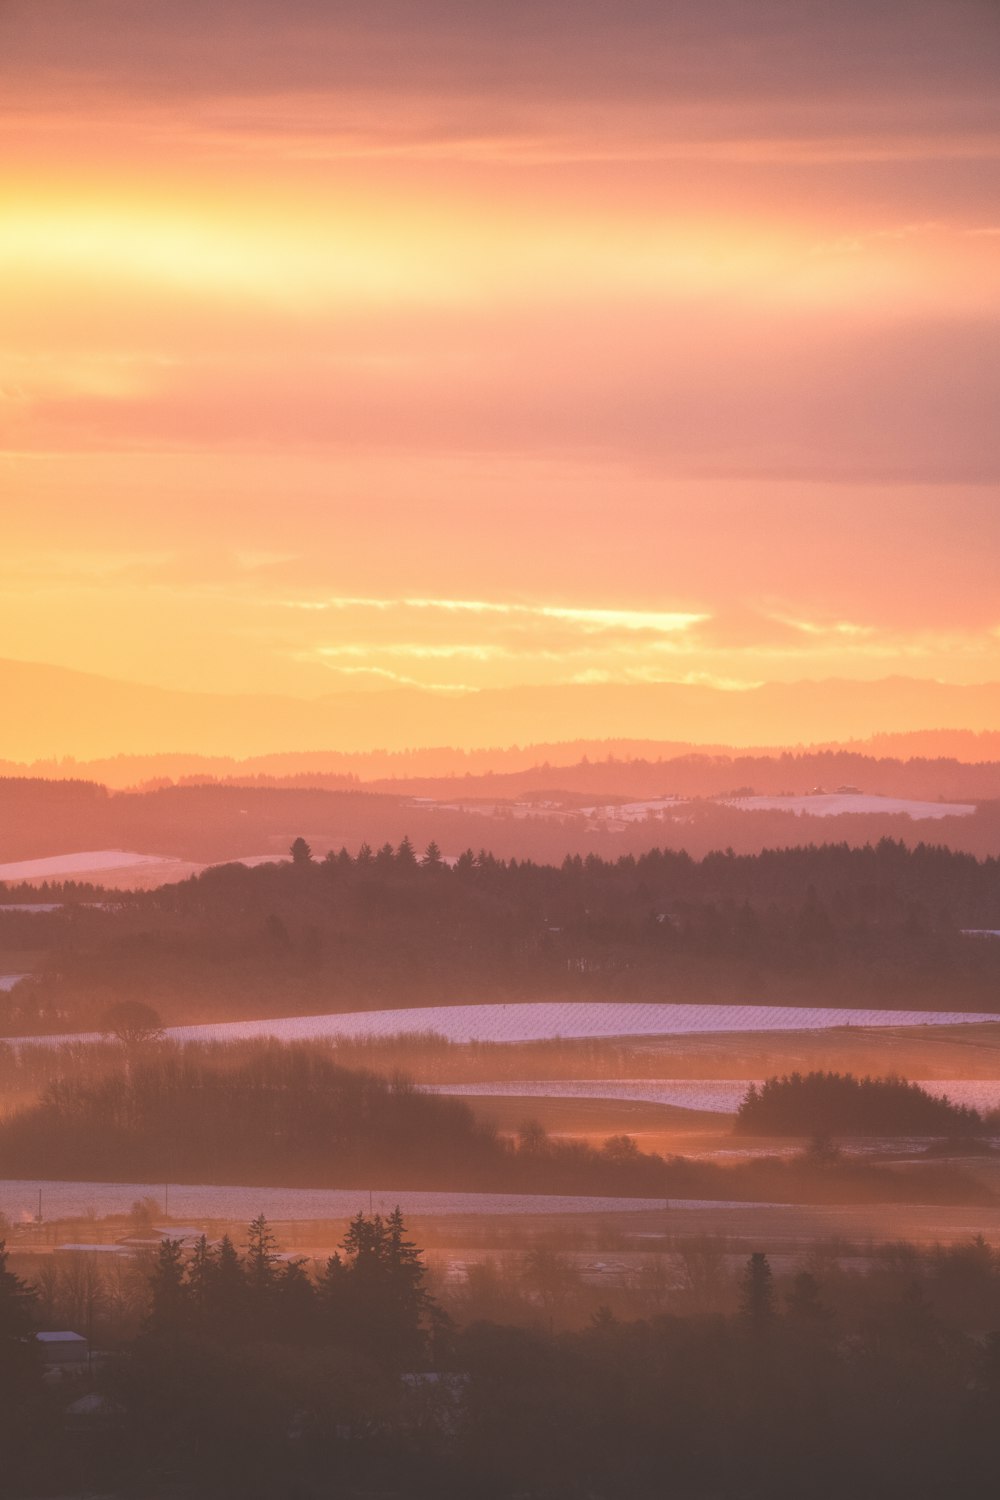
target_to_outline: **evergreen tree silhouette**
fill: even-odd
[[[766,1255],[761,1252],[753,1252],[746,1264],[741,1285],[740,1310],[756,1335],[763,1333],[773,1322],[776,1309],[773,1276]]]

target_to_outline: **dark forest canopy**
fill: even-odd
[[[728,848],[693,856],[683,848],[659,845],[642,852],[609,859],[596,854],[567,856],[555,862],[499,857],[481,846],[445,860],[435,840],[423,848],[406,834],[397,845],[369,843],[335,849],[308,846],[308,865],[319,868],[329,880],[390,881],[419,872],[436,877],[450,874],[493,891],[550,895],[609,894],[626,900],[636,898],[773,901],[786,906],[806,891],[877,918],[915,900],[935,905],[962,924],[1000,922],[1000,856],[978,857],[929,839],[915,843],[887,838],[857,846],[847,841],[815,840],[739,854]],[[237,862],[215,866],[190,879],[146,891],[120,891],[58,878],[40,883],[0,882],[0,893],[6,903],[96,897],[136,907],[178,910],[226,900],[226,893],[280,888],[298,836],[271,862],[251,867]]]
[[[33,950],[35,974],[0,998],[0,1034],[96,1029],[112,1004],[140,1000],[158,1010],[164,1023],[485,1000],[575,998],[823,1004],[996,1011],[1000,992],[1000,940],[967,932],[1000,929],[1000,863],[928,844],[806,845],[741,856],[719,851],[700,859],[666,848],[608,861],[593,855],[547,866],[468,850],[451,867],[432,841],[423,851],[407,840],[253,867],[233,863],[149,892],[113,893],[75,884],[5,888],[3,905],[35,901],[60,907],[55,911],[0,910],[0,954]]]
[[[933,1499],[986,1495],[995,1468],[1000,1400],[1000,1347],[994,1333],[1000,1310],[1000,1255],[980,1237],[925,1253],[908,1244],[872,1246],[865,1271],[853,1270],[828,1246],[785,1271],[762,1251],[727,1269],[722,1242],[683,1250],[639,1302],[584,1303],[569,1260],[543,1250],[527,1258],[518,1285],[522,1299],[497,1298],[497,1270],[484,1262],[470,1266],[467,1281],[426,1291],[423,1261],[399,1213],[382,1222],[359,1213],[348,1227],[338,1255],[312,1268],[296,1257],[279,1259],[272,1227],[259,1217],[245,1232],[245,1256],[228,1238],[183,1250],[169,1239],[138,1283],[131,1316],[92,1289],[113,1274],[106,1264],[89,1273],[100,1360],[77,1375],[53,1381],[20,1330],[73,1327],[53,1304],[53,1284],[85,1280],[87,1266],[60,1269],[54,1256],[7,1271],[0,1242],[0,1434],[4,1492],[13,1495],[167,1495],[200,1500],[392,1496],[402,1500],[663,1500],[666,1494],[701,1500]],[[590,1314],[567,1321],[564,1310],[578,1301]]]
[[[736,1130],[749,1134],[802,1136],[807,1135],[892,1136],[929,1135],[965,1136],[982,1132],[985,1124],[976,1110],[954,1104],[900,1078],[857,1078],[850,1074],[816,1071],[804,1075],[797,1073],[768,1079],[758,1086],[752,1083],[737,1112]]]

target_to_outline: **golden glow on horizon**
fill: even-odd
[[[866,315],[909,309],[976,305],[1000,291],[1000,274],[988,224],[903,224],[830,236],[821,225],[787,215],[693,217],[676,201],[653,210],[641,196],[612,219],[583,205],[522,201],[520,193],[503,203],[438,186],[427,201],[402,182],[390,201],[349,185],[319,201],[307,185],[292,194],[265,179],[251,192],[206,184],[197,192],[167,189],[163,196],[128,179],[104,185],[100,194],[81,198],[76,187],[44,177],[6,184],[0,229],[0,264],[19,300],[44,299],[97,282],[112,294],[130,283],[164,288],[221,306],[257,302],[300,315],[359,304],[560,302],[594,292],[614,302],[699,297],[763,306],[811,307]]]
[[[50,31],[14,6],[0,135],[10,146],[0,173],[0,466],[5,548],[0,560],[0,655],[198,690],[319,694],[339,684],[465,693],[477,687],[674,680],[739,690],[760,681],[905,674],[956,682],[1000,680],[995,335],[1000,322],[1000,142],[974,46],[952,75],[938,68],[957,23],[898,70],[897,37],[873,12],[814,27],[806,6],[788,22],[787,49],[759,46],[751,12],[722,40],[696,0],[606,24],[583,4],[571,35],[540,5],[524,16],[532,46],[480,5],[451,20],[356,19],[290,2],[266,36],[229,3],[206,8],[196,38],[157,0],[99,45],[74,4],[49,3],[65,24]]]

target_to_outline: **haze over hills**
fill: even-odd
[[[343,692],[307,699],[273,695],[202,693],[165,689],[37,663],[0,661],[0,698],[5,710],[0,752],[8,761],[70,756],[80,759],[173,752],[251,756],[285,751],[403,749],[422,743],[468,748],[515,743],[604,739],[609,726],[632,738],[750,746],[821,743],[924,730],[1000,731],[1000,684],[960,685],[896,676],[874,681],[818,680],[765,684],[735,691],[699,683],[569,683],[438,693],[412,687]]]
[[[500,858],[559,863],[568,855],[598,854],[609,860],[663,846],[700,856],[717,849],[747,852],[825,842],[857,847],[889,839],[907,844],[941,844],[982,857],[993,856],[1000,845],[1000,800],[952,802],[871,795],[785,798],[781,797],[624,800],[553,791],[544,797],[496,798],[411,796],[359,787],[339,790],[304,786],[194,784],[112,794],[95,782],[0,779],[0,879],[10,883],[67,879],[109,883],[107,854],[131,850],[128,860],[114,853],[115,884],[150,885],[192,874],[169,861],[203,864],[264,857],[287,859],[291,841],[302,834],[319,855],[345,848],[397,846],[407,835],[420,852],[434,842],[446,857],[484,848]],[[47,860],[42,868],[24,863]]]
[[[362,784],[383,790],[417,793],[429,778],[441,795],[453,795],[457,779],[464,794],[506,795],[553,786],[553,777],[560,788],[596,792],[663,794],[665,770],[672,790],[714,794],[751,779],[757,790],[786,790],[802,779],[783,764],[791,756],[808,784],[864,779],[865,789],[894,795],[992,797],[998,788],[993,774],[1000,761],[1000,733],[938,730],[884,735],[838,744],[740,749],[732,746],[614,738],[464,749],[443,745],[394,750],[344,751],[332,748],[241,756],[180,753],[121,754],[90,759],[51,757],[32,760],[0,759],[0,776],[92,780],[120,790],[169,781],[219,781],[245,785],[259,782],[334,788]],[[872,780],[876,763],[880,763],[877,784]]]

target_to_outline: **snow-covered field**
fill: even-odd
[[[796,795],[755,795],[714,798],[719,804],[747,811],[786,811],[800,815],[825,817],[846,814],[901,814],[916,820],[972,815],[977,810],[974,803],[954,803],[890,797],[860,792],[833,792]],[[442,802],[427,798],[414,798],[414,802],[441,809],[494,817],[499,813],[523,819],[578,817],[601,820],[612,829],[647,820],[687,821],[691,813],[690,800],[676,795],[665,795],[636,801],[600,803],[577,808],[560,802],[522,801],[499,803],[482,800]]]
[[[0,992],[11,990],[18,981],[25,976],[19,972],[12,974],[0,974]]]
[[[113,849],[103,849],[56,855],[4,864],[0,864],[0,881],[78,878],[109,871],[138,870],[151,865],[180,865],[183,861],[164,856]]]
[[[571,1002],[530,1002],[509,1005],[492,1003],[365,1011],[214,1023],[168,1028],[167,1035],[179,1041],[231,1041],[271,1037],[286,1041],[349,1037],[367,1038],[433,1032],[459,1044],[476,1041],[525,1042],[555,1039],[664,1037],[675,1035],[821,1030],[843,1027],[875,1028],[954,1025],[1000,1021],[1000,1016],[984,1013],[875,1010],[744,1005]],[[96,1032],[9,1039],[55,1045],[65,1041],[96,1040]]]
[[[643,821],[649,818],[673,817],[679,806],[687,805],[675,795],[618,804],[598,805],[579,809],[584,817],[606,820],[610,825],[616,823],[624,824]]]
[[[50,913],[64,908],[65,903],[60,902],[52,903],[33,903],[29,904],[21,902],[22,903],[0,903],[0,912],[14,912],[31,915]],[[94,903],[86,903],[91,906]]]
[[[509,1097],[547,1099],[592,1099],[641,1102],[676,1106],[696,1111],[735,1113],[748,1087],[749,1080],[684,1080],[613,1079],[609,1080],[523,1080],[466,1084],[456,1083],[423,1086],[426,1092],[467,1097]]]
[[[717,799],[726,805],[748,811],[786,811],[802,815],[826,817],[847,814],[903,814],[914,820],[936,819],[951,816],[969,816],[976,812],[976,804],[923,801],[859,793],[828,793],[798,796],[752,796]]]
[[[759,1083],[763,1080],[633,1079],[605,1080],[525,1080],[467,1084],[426,1085],[425,1091],[439,1094],[478,1097],[568,1098],[644,1102],[674,1106],[695,1111],[708,1111],[734,1114],[751,1081]],[[954,1103],[985,1111],[1000,1108],[1000,1080],[916,1080],[923,1089],[936,1096],[947,1097]]]
[[[206,864],[174,857],[114,849],[103,849],[61,854],[0,865],[0,882],[79,880],[121,888],[154,886],[184,879],[210,867]],[[235,859],[231,862],[254,866],[286,858],[284,854],[269,853]],[[8,904],[2,909],[19,909]],[[34,912],[42,908],[30,907]]]
[[[454,1192],[423,1192],[381,1187],[358,1189],[311,1189],[169,1184],[169,1214],[174,1218],[249,1220],[262,1212],[271,1220],[308,1220],[345,1218],[362,1211],[389,1212],[399,1203],[407,1217],[434,1217],[469,1214],[510,1215],[661,1211],[664,1199]],[[30,1180],[0,1180],[0,1210],[13,1222],[24,1222],[36,1217],[41,1190],[43,1219],[50,1220],[60,1217],[128,1213],[133,1203],[148,1196],[165,1203],[165,1183],[115,1183]],[[671,1209],[771,1207],[767,1205],[670,1199]]]
[[[235,1039],[264,1036],[293,1040],[343,1036],[382,1036],[432,1031],[459,1043],[474,1041],[520,1042],[559,1038],[650,1037],[707,1033],[816,1030],[838,1027],[888,1027],[974,1023],[999,1019],[989,1014],[708,1004],[702,1005],[642,1003],[532,1002],[528,1003],[443,1006],[295,1017],[173,1028],[169,1034],[180,1039]]]

